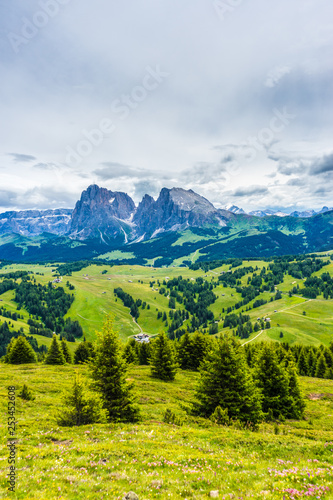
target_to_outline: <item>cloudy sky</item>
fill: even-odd
[[[218,207],[234,204],[249,210],[263,207],[297,209],[333,206],[333,116],[332,112],[333,96],[333,3],[329,0],[282,0],[275,2],[260,0],[95,0],[0,0],[0,211],[31,208],[72,207],[83,189],[93,182],[113,190],[127,191],[137,203],[145,193],[157,196],[162,187],[182,187],[193,190],[206,197]]]

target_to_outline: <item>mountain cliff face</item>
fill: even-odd
[[[146,195],[140,203],[132,221],[137,225],[138,232],[146,237],[150,237],[162,232],[172,230],[180,230],[189,227],[201,227],[207,224],[212,224],[221,226],[225,226],[228,219],[226,216],[227,212],[216,209],[208,200],[192,191],[179,188],[173,188],[171,189],[163,188],[157,200]]]
[[[113,192],[95,185],[91,185],[82,193],[81,198],[76,204],[72,217],[69,234],[71,238],[83,240],[86,239],[99,239],[107,243],[109,239],[115,238],[123,233],[126,241],[126,235],[123,227],[130,226],[132,217],[135,210],[135,205],[132,199],[126,193],[118,192]]]
[[[62,235],[68,232],[71,220],[73,209],[58,209],[54,210],[44,210],[46,211],[31,210],[15,212],[14,211],[2,213],[0,215],[0,235],[14,233],[26,236],[36,236],[46,232],[58,235]]]

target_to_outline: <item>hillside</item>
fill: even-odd
[[[74,299],[64,317],[80,323],[85,337],[89,340],[94,339],[96,330],[100,330],[106,313],[114,313],[116,327],[122,340],[143,331],[153,336],[163,330],[177,336],[187,329],[199,329],[215,335],[236,331],[237,327],[224,326],[227,315],[248,315],[254,331],[240,333],[242,342],[272,340],[279,342],[300,343],[307,345],[329,344],[332,339],[333,325],[332,311],[333,297],[326,298],[319,289],[315,298],[304,296],[302,290],[307,278],[297,270],[291,271],[294,275],[286,274],[274,276],[277,284],[271,284],[272,274],[267,267],[274,266],[274,262],[233,260],[222,265],[208,264],[208,269],[182,267],[156,268],[144,266],[79,264],[80,271],[70,267],[59,267],[61,281],[52,286],[63,288],[66,293],[73,294]],[[37,284],[46,285],[55,279],[57,265],[10,264],[0,268],[0,285],[9,273],[21,271],[32,272]],[[189,287],[189,294],[196,283],[202,283],[201,287],[210,288],[212,294],[200,315],[182,301],[183,292],[175,291],[180,286]],[[302,269],[307,276],[319,277],[326,272],[333,278],[333,262],[324,254],[315,258],[325,265],[319,270],[311,273],[307,268]],[[29,313],[23,303],[19,312],[22,318],[11,321],[10,329],[17,331],[21,328],[29,335]],[[114,290],[120,288],[137,303],[138,317],[135,321],[119,296],[115,295]],[[14,287],[0,295],[0,306],[14,313],[19,305],[14,301],[15,291]],[[259,290],[253,292],[251,283],[256,283],[261,274],[267,281],[262,280]],[[50,339],[39,335],[34,335],[39,344],[49,345]],[[270,329],[261,328],[261,318],[270,318]],[[240,276],[235,283],[226,281],[229,274],[233,276]],[[175,304],[170,304],[170,289],[175,297]],[[200,302],[198,293],[198,288],[193,303]],[[287,265],[300,266],[295,260]],[[275,301],[277,291],[281,292],[281,297]],[[181,275],[184,285],[177,281]],[[0,322],[6,320],[5,316],[0,316]],[[244,305],[240,305],[245,299],[249,301]],[[255,331],[256,322],[260,329]],[[75,289],[70,290],[67,283]],[[299,263],[306,262],[304,257]],[[294,294],[288,294],[295,288]]]
[[[182,402],[192,400],[198,374],[190,372],[181,372],[172,383],[162,382],[151,378],[148,367],[132,367],[129,374],[135,385],[144,419],[140,424],[98,424],[71,429],[57,426],[55,416],[61,406],[62,396],[70,387],[74,372],[73,367],[54,367],[38,365],[8,366],[0,371],[0,407],[2,414],[7,410],[6,387],[14,382],[18,391],[25,382],[31,387],[36,397],[34,401],[25,402],[17,397],[18,490],[10,498],[41,500],[47,498],[73,499],[73,490],[77,499],[108,498],[114,500],[122,500],[126,492],[135,491],[141,500],[156,499],[207,499],[211,491],[219,491],[219,498],[265,498],[269,500],[290,500],[306,493],[306,498],[332,498],[332,453],[333,429],[331,416],[333,409],[333,381],[305,378],[300,379],[306,399],[305,420],[275,424],[263,423],[257,433],[235,427],[222,427],[205,420],[186,417],[182,427],[163,423],[163,414],[168,407],[183,417]],[[0,426],[2,471],[6,468],[7,453],[5,426]],[[1,473],[0,498],[9,498],[5,490],[5,474]],[[85,374],[85,368],[75,368]]]

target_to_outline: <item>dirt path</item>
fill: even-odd
[[[261,335],[264,331],[265,330],[261,330],[258,335],[255,336],[255,337],[248,341],[241,345],[243,346],[248,343],[251,342]]]

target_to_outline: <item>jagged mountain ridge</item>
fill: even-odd
[[[43,211],[35,210],[17,211],[19,212],[12,211],[0,213],[0,235],[15,233],[24,236],[32,236],[39,235],[45,232],[61,235],[68,233],[71,222],[72,209],[59,209],[51,210],[52,209]]]

